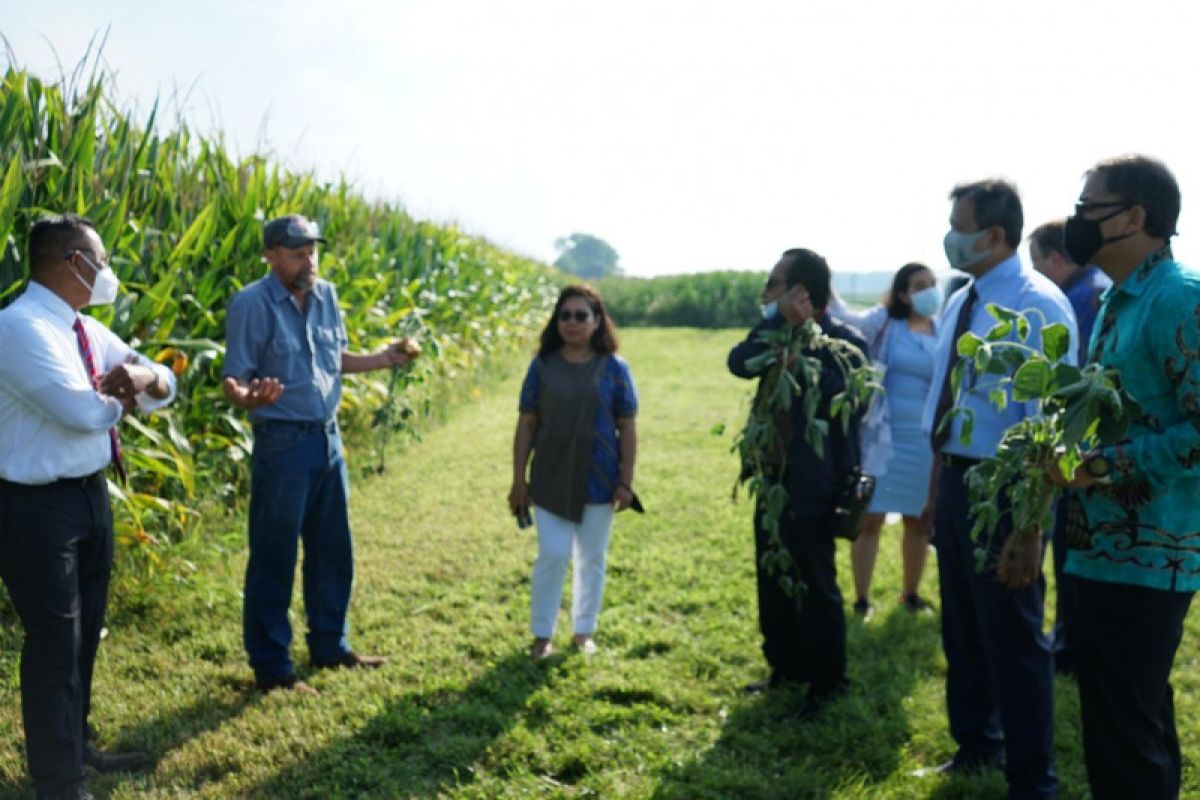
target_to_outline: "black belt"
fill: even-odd
[[[103,470],[85,476],[61,478],[45,484],[28,484],[11,481],[0,478],[0,485],[13,488],[30,489],[63,488],[77,487],[82,488],[87,488],[97,484],[103,480]]]
[[[323,422],[311,421],[277,420],[272,419],[253,423],[254,429],[262,428],[279,427],[299,430],[305,432],[314,432],[323,431],[327,433],[336,433],[338,429],[336,419],[331,419]]]
[[[980,463],[981,459],[972,458],[948,453],[940,453],[940,458],[942,466],[951,468],[968,469]]]

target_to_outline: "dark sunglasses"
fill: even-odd
[[[559,312],[558,319],[562,322],[568,322],[572,320],[579,323],[586,322],[592,315],[591,311],[579,310],[572,311],[570,310],[563,310]]]
[[[1133,206],[1127,200],[1118,200],[1116,201],[1086,202],[1079,202],[1075,204],[1075,215],[1078,216],[1088,212],[1106,208],[1113,208],[1121,206],[1109,216],[1115,216],[1119,213]]]

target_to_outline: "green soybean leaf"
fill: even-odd
[[[1027,361],[1017,370],[1012,379],[1013,399],[1020,402],[1025,402],[1040,399],[1047,390],[1053,377],[1050,364],[1039,359]]]
[[[1042,349],[1047,359],[1053,362],[1061,359],[1068,351],[1070,343],[1070,337],[1069,330],[1065,324],[1055,322],[1045,326],[1041,331]]]

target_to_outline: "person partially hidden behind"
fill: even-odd
[[[745,687],[751,693],[788,684],[809,684],[808,694],[798,716],[802,720],[815,716],[826,703],[847,691],[845,614],[835,566],[834,511],[837,490],[842,483],[848,448],[857,448],[857,421],[845,432],[840,424],[831,421],[822,454],[818,454],[800,431],[804,431],[803,403],[794,401],[790,418],[776,422],[787,445],[786,469],[782,477],[790,501],[779,522],[779,538],[793,560],[794,578],[807,586],[799,602],[782,588],[779,577],[763,567],[763,556],[770,547],[761,506],[755,509],[754,521],[758,603],[764,655],[771,670],[770,676]],[[767,369],[751,367],[754,358],[772,346],[759,338],[760,333],[815,320],[827,336],[845,340],[865,354],[868,346],[855,329],[832,319],[826,311],[831,291],[831,272],[824,258],[807,249],[786,250],[771,272],[762,294],[764,319],[728,355],[728,368],[735,376],[747,379],[763,378]],[[827,346],[810,354],[821,361],[819,418],[829,421],[830,399],[845,388],[842,373]]]
[[[341,398],[342,375],[405,365],[421,350],[408,336],[373,354],[352,353],[333,284],[317,277],[319,232],[316,224],[297,214],[269,221],[264,228],[264,256],[271,270],[265,276],[242,289],[230,302],[226,320],[227,345],[223,388],[228,401],[249,412],[254,430],[249,529],[249,554],[244,591],[244,641],[259,690],[282,688],[314,696],[316,691],[295,676],[289,650],[292,632],[288,617],[299,542],[304,542],[303,588],[308,626],[307,643],[315,667],[378,668],[385,658],[357,654],[349,647],[347,618],[353,575],[352,545],[347,506],[349,485],[336,413]]]
[[[77,312],[85,306],[113,303],[120,282],[108,263],[105,247],[92,222],[77,215],[40,218],[31,228],[28,240],[30,279],[25,291],[0,314],[0,529],[0,573],[24,629],[20,687],[29,768],[39,800],[91,798],[84,786],[84,765],[101,772],[129,771],[149,765],[143,753],[108,754],[94,748],[89,720],[93,670],[104,618],[113,554],[113,522],[104,470],[111,465],[121,481],[125,478],[116,426],[127,413],[160,409],[174,398],[175,380],[170,370],[138,354],[99,321]]]
[[[1079,332],[1079,365],[1085,365],[1087,358],[1087,348],[1103,294],[1113,283],[1096,265],[1078,266],[1066,252],[1064,238],[1065,220],[1055,220],[1039,226],[1029,237],[1030,259],[1035,269],[1052,280],[1065,294],[1075,314]],[[1067,528],[1071,504],[1065,494],[1056,505],[1052,539],[1056,592],[1056,608],[1053,642],[1054,667],[1057,673],[1069,675],[1075,673],[1073,643],[1075,632],[1075,578],[1064,571],[1068,549]]]

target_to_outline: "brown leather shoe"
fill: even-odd
[[[362,655],[351,651],[346,653],[336,661],[325,663],[314,663],[315,667],[322,668],[379,669],[389,660],[384,656]]]
[[[541,661],[551,656],[554,652],[553,645],[549,639],[541,638],[536,638],[533,643],[530,649],[530,656],[533,661]]]
[[[576,634],[572,640],[572,648],[586,656],[591,656],[596,654],[598,648],[591,635],[585,634]]]
[[[285,689],[303,696],[319,697],[320,693],[315,688],[300,680],[294,675],[287,675],[279,678],[263,681],[256,681],[255,688],[264,693],[268,693],[277,689]]]

